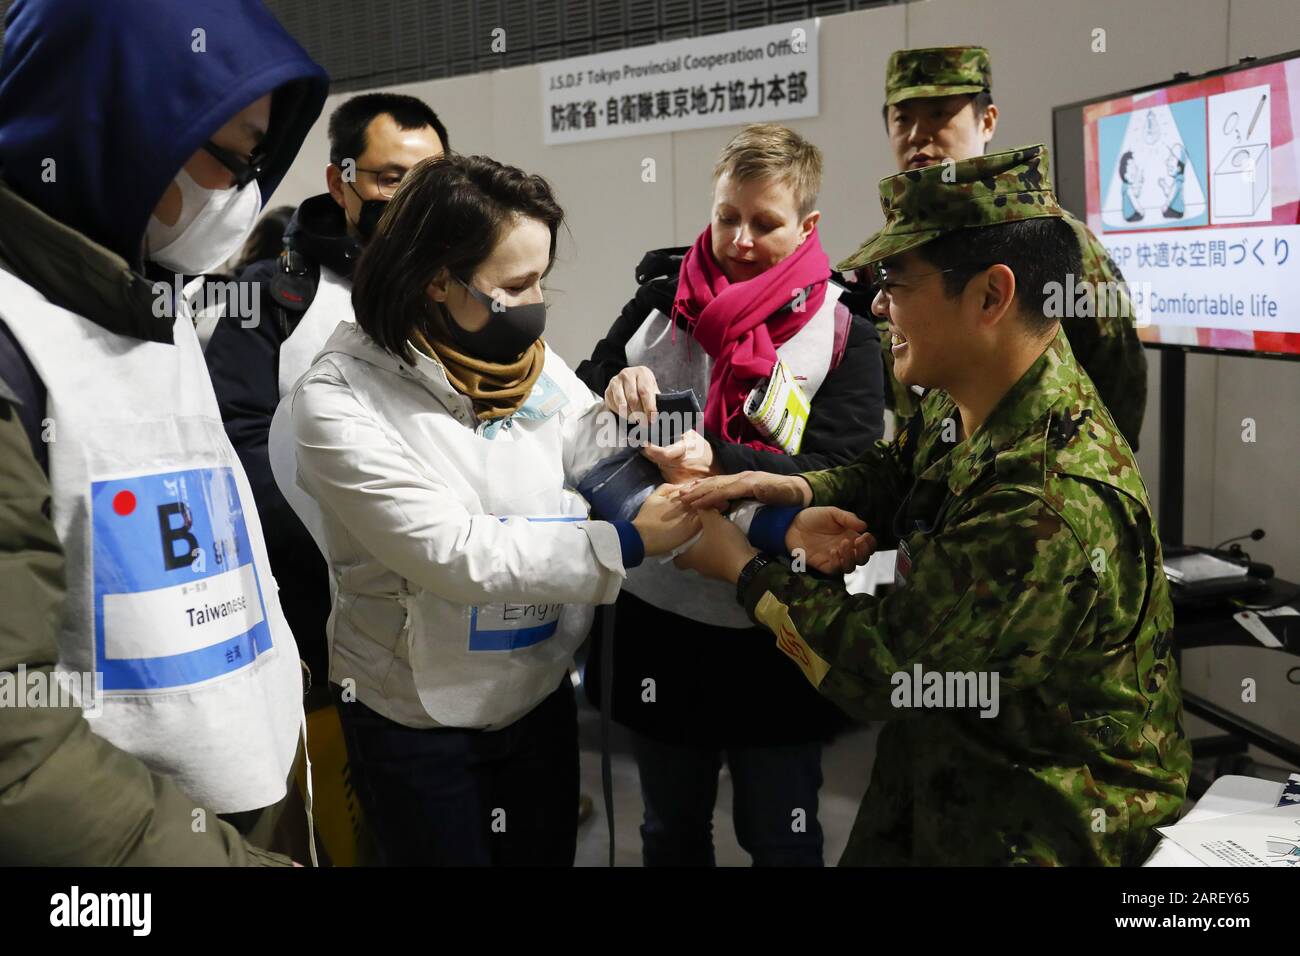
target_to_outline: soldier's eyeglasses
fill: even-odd
[[[241,190],[262,173],[266,159],[265,148],[257,147],[247,159],[208,140],[202,148],[220,162],[234,177],[236,189]]]
[[[866,272],[876,289],[884,294],[887,300],[891,297],[892,290],[896,288],[905,288],[912,284],[916,279],[958,271],[957,267],[952,267],[935,271],[908,275],[908,280],[906,284],[892,277],[889,269],[881,264],[874,264],[866,268]]]

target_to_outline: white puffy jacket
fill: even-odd
[[[357,698],[374,710],[409,727],[500,728],[523,716],[557,687],[590,625],[593,604],[613,602],[625,576],[619,534],[612,524],[588,519],[586,502],[571,489],[598,459],[615,451],[596,442],[601,403],[548,346],[542,375],[521,410],[488,426],[475,420],[471,401],[452,388],[440,363],[421,354],[408,366],[351,323],[340,323],[311,368],[284,399],[278,418],[291,420],[299,486],[316,500],[335,593],[329,625],[332,683],[355,686]]]

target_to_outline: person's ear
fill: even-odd
[[[992,327],[1001,321],[1013,308],[1016,289],[1016,282],[1014,272],[1004,264],[995,264],[988,269],[978,281],[973,283],[979,297],[979,324]]]
[[[426,292],[431,299],[438,302],[447,302],[451,277],[447,268],[443,266],[426,288]]]
[[[346,209],[342,168],[330,162],[326,169],[327,190],[329,194],[340,207]]]
[[[982,131],[985,143],[989,143],[995,134],[999,112],[998,107],[991,103],[986,109],[981,120]]]
[[[814,210],[804,217],[800,227],[799,245],[800,245],[809,237],[816,226],[820,218],[820,210]]]

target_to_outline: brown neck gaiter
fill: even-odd
[[[410,343],[425,355],[438,361],[443,367],[450,383],[456,391],[471,398],[477,418],[485,421],[507,416],[517,411],[527,399],[544,366],[545,348],[543,341],[539,338],[514,362],[506,364],[487,362],[460,351],[453,343],[441,309],[432,306],[426,311],[427,323],[426,328],[415,327],[410,334]]]

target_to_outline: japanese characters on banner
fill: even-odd
[[[819,107],[818,20],[808,19],[752,29],[681,40],[542,64],[543,143],[553,145],[761,121],[778,121],[817,115]]]
[[[1300,355],[1300,302],[1294,293],[1300,277],[1300,198],[1297,194],[1297,136],[1300,126],[1300,59],[1271,63],[1108,99],[1083,107],[1087,224],[1096,231],[1128,283],[1141,337],[1145,342]]]

